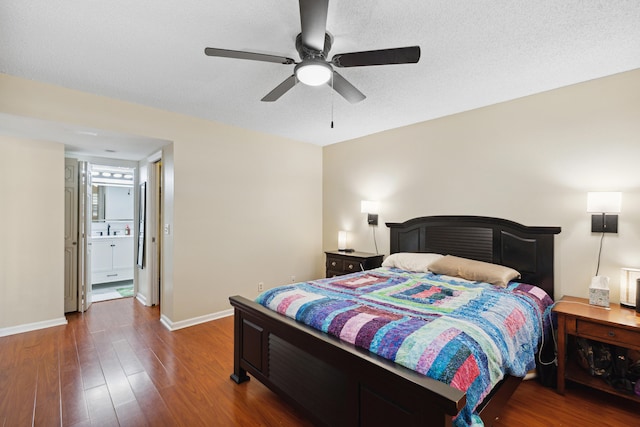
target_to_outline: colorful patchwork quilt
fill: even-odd
[[[522,377],[535,366],[535,356],[553,301],[542,289],[532,285],[513,282],[506,288],[429,273],[414,273],[392,268],[381,267],[373,270],[274,288],[262,293],[256,301],[268,308],[463,391],[467,393],[467,405],[455,419],[455,426],[483,425],[475,409],[506,374]]]

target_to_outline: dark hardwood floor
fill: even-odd
[[[256,380],[237,385],[228,378],[232,368],[233,321],[231,317],[172,332],[167,331],[159,322],[159,309],[144,307],[132,298],[116,300],[95,303],[86,314],[68,314],[69,325],[0,338],[0,427],[47,426],[311,426],[307,421]],[[588,389],[570,388],[564,397],[534,381],[526,381],[516,392],[497,425],[505,426],[640,426],[640,408]]]

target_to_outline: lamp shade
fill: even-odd
[[[347,232],[342,230],[338,232],[338,250],[345,250],[347,247]]]
[[[634,268],[621,268],[620,285],[620,301],[621,305],[629,307],[636,307],[636,285],[637,281],[640,277],[640,269]]]
[[[587,212],[592,213],[619,213],[621,210],[621,192],[588,192],[587,197]]]
[[[379,214],[379,202],[377,201],[372,201],[362,200],[361,203],[361,213]]]

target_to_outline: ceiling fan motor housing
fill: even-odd
[[[331,35],[325,32],[325,40],[324,47],[323,51],[318,51],[309,47],[303,45],[302,40],[302,34],[300,33],[297,35],[295,43],[296,47],[301,59],[304,61],[306,59],[316,59],[321,58],[325,61],[331,48],[333,39]]]

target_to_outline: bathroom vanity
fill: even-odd
[[[134,248],[132,235],[114,235],[109,236],[93,236],[92,241],[91,260],[92,284],[97,284],[109,282],[113,282],[133,279],[134,267]]]

